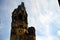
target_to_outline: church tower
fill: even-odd
[[[12,13],[12,18],[11,29],[11,33],[10,40],[30,40],[30,38],[33,38],[31,40],[35,40],[35,31],[34,27],[30,27],[28,28],[27,16],[28,16],[24,6],[24,3],[22,1],[21,5],[17,6],[19,7],[15,9]]]

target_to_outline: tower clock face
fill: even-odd
[[[17,28],[16,31],[17,35],[23,35],[25,32],[23,28]]]

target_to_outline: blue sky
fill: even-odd
[[[11,15],[14,9],[18,7],[18,5],[20,5],[22,1],[25,3],[26,10],[28,15],[28,26],[31,27],[29,26],[34,26],[36,30],[36,40],[59,40],[60,36],[60,8],[58,4],[58,1],[56,0],[0,0],[0,23],[1,21],[0,26],[0,40],[10,40],[10,33],[11,27],[11,23],[12,19],[11,21]]]

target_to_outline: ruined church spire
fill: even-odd
[[[24,2],[22,2],[21,5],[17,6],[19,7],[15,9],[12,13],[12,18],[11,29],[11,33],[10,40],[36,40],[35,36],[36,38],[35,33],[35,28],[33,27],[28,27],[27,14],[24,4]]]

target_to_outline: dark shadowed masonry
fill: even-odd
[[[15,9],[14,10],[12,13],[12,17],[11,30],[10,40],[36,40],[35,29],[34,27],[28,27],[27,16],[28,16],[23,2],[22,1],[21,5],[17,6],[19,7]]]
[[[60,7],[60,0],[58,0],[59,5]]]

